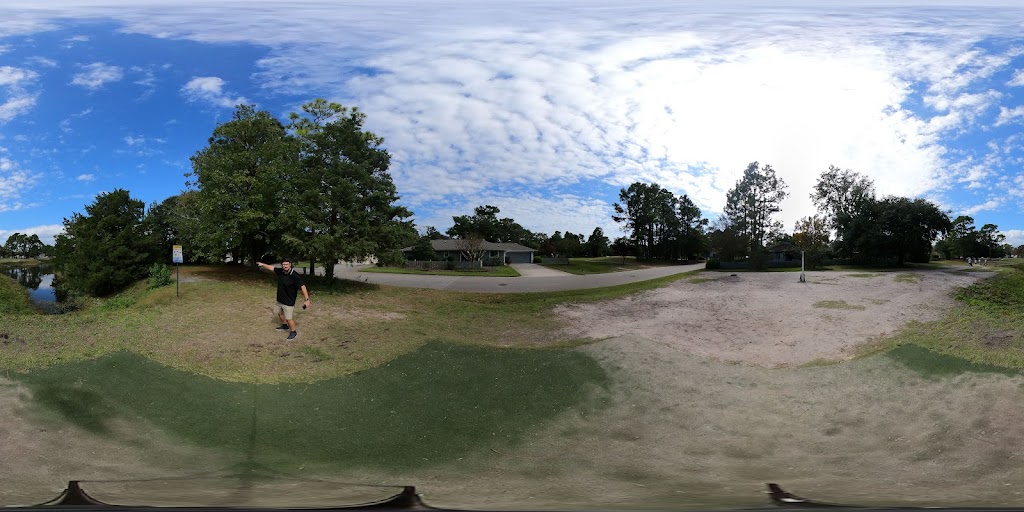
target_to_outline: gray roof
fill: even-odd
[[[512,252],[536,252],[536,250],[516,243],[496,243],[484,241],[481,245],[481,250]],[[451,239],[445,239],[443,240],[432,240],[431,245],[434,251],[461,251],[463,240]],[[412,251],[413,246],[402,248],[402,251]]]

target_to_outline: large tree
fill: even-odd
[[[406,219],[413,215],[406,208],[396,204],[400,197],[389,173],[390,155],[383,147],[383,138],[363,129],[366,117],[361,111],[321,99],[302,105],[302,113],[291,113],[291,128],[302,143],[301,172],[284,188],[293,199],[284,206],[284,216],[294,222],[286,232],[286,239],[292,248],[323,261],[327,277],[333,277],[333,265],[338,261],[376,256],[380,262],[391,264],[400,259],[399,249],[414,242],[417,235],[412,223]]]
[[[769,165],[760,166],[758,162],[751,162],[745,170],[742,177],[728,193],[724,212],[733,228],[745,239],[751,255],[754,268],[760,268],[765,242],[773,231],[782,231],[782,226],[780,222],[773,220],[773,215],[781,211],[781,202],[787,195],[785,181],[777,176],[773,168]]]
[[[594,257],[602,257],[608,255],[610,251],[610,241],[604,234],[602,228],[596,227],[586,242],[585,245],[587,256]]]
[[[835,231],[835,250],[840,256],[854,257],[869,243],[873,228],[871,221],[872,209],[875,204],[875,194],[873,182],[865,176],[848,169],[843,170],[831,164],[828,170],[822,173],[817,180],[811,199],[823,216],[828,228]]]
[[[71,288],[96,296],[105,296],[120,290],[146,276],[149,265],[158,259],[152,237],[147,236],[143,225],[144,203],[130,197],[129,192],[121,188],[99,195],[93,204],[85,207],[85,214],[74,213],[72,217],[64,219],[64,233],[57,235],[54,253],[54,263],[61,275],[61,281]]]
[[[638,259],[645,260],[659,259],[674,260],[685,258],[704,251],[707,245],[704,231],[707,221],[701,217],[700,211],[686,195],[677,197],[672,192],[657,185],[637,182],[621,190],[619,196],[620,202],[613,204],[615,215],[611,216],[614,221],[624,224],[634,247]]]
[[[879,235],[876,250],[878,255],[884,257],[895,257],[899,266],[906,261],[917,262],[928,262],[930,258],[932,243],[939,235],[946,233],[951,229],[952,224],[947,214],[941,210],[935,204],[923,199],[911,199],[904,197],[887,197],[875,203],[875,221]]]
[[[538,239],[538,236],[508,217],[499,218],[500,209],[492,205],[483,205],[475,208],[472,215],[453,216],[453,226],[447,230],[447,235],[453,238],[460,239],[470,237],[479,237],[489,242],[500,243],[516,243],[532,247],[538,248],[543,239]]]
[[[201,228],[222,253],[230,251],[235,261],[241,261],[244,255],[252,266],[268,251],[273,250],[285,231],[294,227],[294,219],[284,214],[288,205],[294,203],[297,198],[289,194],[286,185],[299,176],[299,142],[287,132],[285,126],[268,112],[259,110],[251,105],[238,105],[231,120],[217,126],[206,147],[191,157],[192,165],[189,184],[198,187],[199,217]]]

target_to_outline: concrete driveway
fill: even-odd
[[[358,272],[367,265],[351,267],[345,265],[335,265],[335,277],[383,285],[420,288],[426,288],[465,292],[508,293],[541,292],[606,287],[654,279],[665,276],[698,270],[705,266],[701,264],[668,266],[601,274],[575,275],[557,271],[550,271],[556,273],[542,276],[528,276],[524,274],[520,277],[510,278],[500,277],[452,276]]]
[[[521,277],[527,277],[531,278],[536,277],[556,277],[570,275],[572,274],[562,271],[545,267],[541,265],[532,263],[521,263],[519,264],[511,264],[510,266],[518,272]]]

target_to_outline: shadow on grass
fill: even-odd
[[[95,434],[108,435],[110,431],[106,424],[107,420],[117,412],[103,398],[100,394],[92,390],[70,386],[56,382],[47,382],[37,386],[33,390],[33,397],[36,402],[44,407],[57,413],[67,421],[83,429]]]
[[[975,363],[959,357],[941,354],[913,344],[904,344],[896,347],[887,352],[888,357],[904,365],[924,377],[933,378],[958,375],[969,372],[976,373],[992,373],[1013,376],[1021,374],[1018,370],[989,364]]]
[[[103,419],[114,413],[142,418],[179,437],[201,446],[243,453],[252,451],[263,464],[318,462],[345,468],[360,467],[399,469],[449,462],[477,449],[506,449],[541,423],[572,408],[582,415],[595,411],[607,393],[608,377],[596,362],[580,352],[563,349],[511,350],[434,342],[379,367],[350,376],[307,384],[263,385],[229,383],[168,368],[131,353],[119,353],[92,360],[45,368],[18,377],[33,389],[37,405],[58,411],[71,421],[91,431],[104,433]],[[80,382],[73,392],[62,386],[62,382]]]

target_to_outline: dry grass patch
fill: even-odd
[[[818,308],[836,309],[853,310],[866,310],[865,306],[849,304],[841,300],[830,300],[828,301],[820,301],[813,304],[813,307]]]

